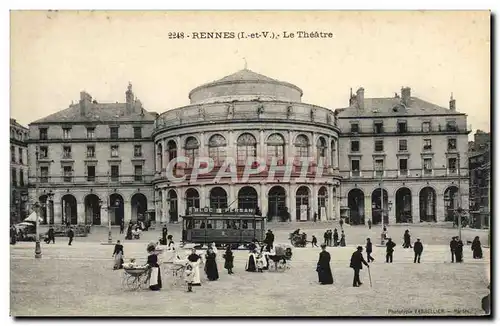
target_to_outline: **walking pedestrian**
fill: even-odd
[[[479,236],[476,236],[473,241],[471,247],[472,252],[473,250],[473,259],[482,259],[483,257],[482,248],[481,243],[479,239]]]
[[[55,243],[55,232],[53,227],[51,226],[48,231],[48,242],[46,243],[50,243],[51,240],[54,245]]]
[[[330,255],[326,250],[326,245],[322,243],[321,247],[322,251],[320,252],[316,270],[318,274],[319,283],[323,285],[333,284],[333,278],[330,266],[330,261],[331,259]]]
[[[324,234],[324,243],[328,246],[330,246],[329,241],[329,230],[326,230]]]
[[[69,231],[68,232],[68,236],[69,240],[68,245],[71,246],[72,244],[72,243],[74,236],[74,232],[72,228],[70,227]]]
[[[123,267],[124,262],[123,258],[124,252],[123,245],[121,245],[120,240],[117,240],[117,242],[114,249],[112,257],[114,257],[114,263],[113,270],[116,270],[124,268]]]
[[[123,234],[124,232],[124,221],[125,220],[121,219],[120,224],[120,234]]]
[[[452,263],[456,262],[455,261],[456,254],[456,250],[458,245],[457,237],[452,237],[452,240],[450,242],[451,262]]]
[[[315,212],[313,216],[314,223],[315,221],[316,223],[318,216],[318,214]]]
[[[317,239],[313,234],[312,238],[312,242],[311,240],[312,247],[318,247],[317,243]]]
[[[345,235],[343,229],[341,232],[340,245],[341,247],[345,247],[346,245]]]
[[[368,221],[368,226],[371,231],[372,226],[372,222],[370,218]]]
[[[350,267],[353,268],[354,272],[353,283],[353,287],[358,287],[363,284],[360,280],[360,271],[362,268],[363,263],[368,268],[369,268],[369,264],[367,263],[363,257],[362,252],[363,248],[360,246],[358,246],[357,249],[352,255],[350,263]]]
[[[386,263],[392,263],[393,261],[393,255],[394,249],[396,246],[396,245],[392,240],[392,238],[388,238],[388,240],[386,246]]]
[[[341,230],[343,230],[343,226],[344,222],[342,218],[341,218],[339,223],[340,225]]]
[[[409,231],[410,230],[406,230],[404,234],[404,239],[403,248],[412,248],[411,241],[411,237]]]
[[[367,238],[366,246],[367,260],[370,263],[374,261],[375,259],[371,256],[372,250],[372,243],[370,238]]]
[[[413,247],[414,251],[414,263],[420,263],[420,259],[423,251],[423,245],[420,241],[420,239],[416,239],[418,240],[415,242]]]

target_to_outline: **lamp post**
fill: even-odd
[[[42,254],[40,242],[39,231],[39,224],[40,206],[38,193],[39,185],[38,175],[39,171],[39,148],[40,147],[36,146],[35,155],[35,197],[36,195],[35,204],[36,217],[35,242],[35,258],[42,258]]]

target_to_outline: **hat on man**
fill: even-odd
[[[358,246],[357,249],[358,250],[362,250],[363,249],[362,246]]]

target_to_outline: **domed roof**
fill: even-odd
[[[246,68],[244,69],[215,81],[198,86],[188,94],[192,104],[212,102],[242,100],[249,100],[257,98],[271,100],[281,100],[299,102],[302,95],[302,90],[298,87],[292,84],[274,79],[252,71]]]

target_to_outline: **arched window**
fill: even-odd
[[[186,139],[185,148],[185,153],[186,157],[188,160],[187,166],[189,167],[193,167],[194,161],[197,156],[198,158],[199,152],[199,144],[198,140],[194,137],[189,137]]]
[[[175,141],[174,140],[170,140],[167,144],[168,158],[169,162],[177,157],[177,145]]]
[[[318,165],[321,160],[322,165],[325,166],[325,161],[327,153],[327,147],[325,139],[323,137],[319,137],[317,143],[317,163]]]
[[[224,209],[228,207],[227,198],[227,194],[225,190],[220,187],[216,187],[211,189],[210,194],[210,207],[213,209]]]
[[[309,157],[309,141],[306,135],[298,135],[295,141],[296,156],[299,157]]]
[[[226,158],[226,148],[227,144],[226,140],[223,136],[219,134],[216,134],[210,137],[208,147],[209,145],[209,157],[214,161],[214,165],[217,166],[221,166],[225,160]]]
[[[237,164],[241,166],[246,164],[248,158],[255,158],[257,153],[256,154],[257,146],[257,142],[254,136],[248,133],[244,133],[238,137],[237,144]]]
[[[268,161],[272,163],[272,158],[275,157],[278,165],[283,165],[284,163],[285,149],[285,141],[282,135],[275,133],[277,134],[274,134],[270,135],[267,141],[267,151]]]

